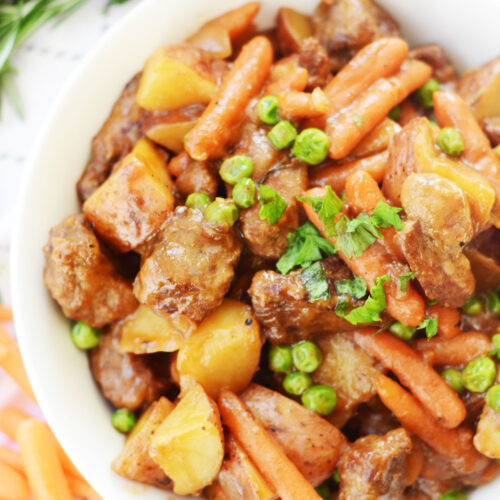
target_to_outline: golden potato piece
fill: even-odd
[[[153,437],[150,450],[150,454],[153,459],[174,483],[174,492],[183,495],[195,494],[205,487],[212,483],[219,472],[224,456],[224,438],[218,408],[199,384],[191,384],[184,393],[174,410],[167,417],[156,431]]]
[[[488,457],[494,459],[500,459],[500,414],[491,409],[488,405],[485,405],[482,412],[473,441],[474,446],[479,452]]]
[[[122,160],[118,168],[86,201],[83,206],[83,211],[86,217],[93,225],[95,232],[112,248],[118,252],[127,252],[141,245],[158,231],[174,207],[174,199],[172,193],[172,182],[168,173],[165,162],[149,140],[141,139],[131,153]]]
[[[309,17],[291,8],[280,8],[278,12],[277,21],[277,37],[280,48],[285,54],[292,52],[297,52],[300,48],[301,43],[305,38],[312,37],[314,34],[313,26]]]
[[[160,399],[152,404],[140,418],[132,431],[127,438],[124,447],[117,458],[112,462],[112,469],[120,475],[128,479],[155,486],[159,488],[170,489],[172,482],[157,464],[153,460],[149,454],[152,438],[157,429],[174,408],[174,404],[162,396]]]
[[[241,399],[248,407],[257,420],[261,422],[273,438],[308,481],[314,486],[318,485],[330,476],[334,471],[336,464],[346,445],[346,439],[340,431],[326,420],[298,403],[279,393],[252,383],[241,395]]]
[[[140,305],[136,311],[124,320],[122,328],[120,344],[120,352],[130,352],[136,354],[148,354],[158,352],[173,352],[179,349],[184,338],[188,338],[196,328],[197,324],[182,314],[176,314],[161,316],[157,314],[152,310],[144,305]]]
[[[147,137],[157,143],[176,153],[182,152],[184,148],[184,137],[194,126],[197,120],[190,120],[176,123],[160,123],[152,127],[146,131]]]
[[[214,82],[202,76],[189,66],[178,60],[171,59],[166,48],[161,47],[146,61],[137,92],[136,99],[139,106],[152,111],[159,111],[179,108],[197,103],[208,103],[214,94],[216,86]]]
[[[208,23],[203,26],[193,35],[186,40],[189,43],[199,48],[211,53],[215,56],[224,59],[228,57],[232,54],[232,45],[228,30],[222,25]]]
[[[258,323],[251,313],[251,308],[243,303],[226,298],[219,307],[211,312],[207,318],[202,322],[192,336],[183,343],[178,354],[177,367],[180,375],[191,375],[201,384],[210,396],[215,398],[221,389],[225,388],[235,392],[240,392],[249,384],[258,366],[261,348],[260,329]]]
[[[218,477],[218,481],[228,500],[273,500],[278,497],[270,488],[256,467],[243,449],[231,434],[226,437],[226,457],[224,461]]]

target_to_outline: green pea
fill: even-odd
[[[440,500],[467,500],[467,494],[461,491],[455,490],[453,491],[449,491],[445,493],[440,496]]]
[[[243,179],[251,176],[253,169],[253,162],[248,156],[242,155],[236,155],[224,160],[219,170],[219,174],[222,179],[229,184],[232,185]]]
[[[282,120],[275,125],[268,133],[268,137],[274,147],[280,150],[284,149],[290,146],[293,142],[297,136],[297,130],[290,122],[286,120]]]
[[[239,207],[244,209],[252,206],[256,202],[257,196],[257,184],[250,178],[246,178],[239,181],[233,188],[232,193],[232,197],[235,202]]]
[[[423,108],[433,108],[433,94],[440,89],[440,85],[438,81],[433,78],[429,78],[425,84],[418,89],[415,93],[417,100]]]
[[[338,470],[339,469],[335,469],[335,470],[332,475],[332,479],[335,483],[339,484],[340,482],[340,476]]]
[[[302,341],[294,346],[292,349],[292,354],[293,362],[297,370],[307,373],[312,373],[319,367],[322,361],[322,353],[318,345],[311,341]]]
[[[458,131],[451,127],[443,127],[439,132],[436,139],[436,142],[439,148],[444,152],[449,155],[455,156],[459,156],[463,152],[465,148],[464,142],[461,135]]]
[[[299,372],[294,372],[286,375],[283,381],[283,387],[285,391],[291,394],[299,396],[303,394],[312,384],[311,376],[305,373]]]
[[[292,154],[305,163],[312,165],[316,165],[324,161],[328,154],[329,142],[328,136],[321,130],[316,128],[309,128],[302,131],[295,140],[292,150]]]
[[[459,370],[452,368],[448,368],[441,372],[441,375],[450,386],[459,394],[463,393],[464,389],[461,378],[461,373]]]
[[[330,500],[331,495],[331,491],[328,482],[324,481],[322,484],[315,488],[316,491],[319,496],[324,500]]]
[[[218,197],[205,209],[204,214],[205,218],[210,222],[218,224],[225,224],[232,226],[238,219],[239,215],[239,211],[234,201]]]
[[[490,408],[496,412],[500,413],[500,385],[496,385],[492,386],[488,391],[485,398],[487,404]]]
[[[212,201],[210,197],[206,193],[196,192],[191,194],[186,198],[185,206],[189,208],[198,209],[203,212]]]
[[[337,404],[337,395],[335,391],[332,387],[324,385],[314,385],[302,394],[301,398],[302,404],[307,408],[321,415],[325,416],[331,414],[334,410]]]
[[[71,331],[71,335],[74,345],[79,348],[83,350],[87,350],[91,349],[95,347],[99,344],[101,333],[100,329],[94,327],[82,321],[77,321],[73,326]]]
[[[483,305],[480,299],[476,297],[472,297],[468,298],[465,303],[462,307],[461,310],[466,314],[472,316],[476,316],[480,314],[483,310]]]
[[[500,349],[500,333],[497,333],[493,335],[491,339],[493,345],[495,349]]]
[[[270,370],[275,372],[282,373],[286,373],[292,370],[293,366],[292,351],[291,347],[288,345],[274,345],[270,347],[269,356],[269,366]]]
[[[136,418],[135,414],[127,409],[119,409],[114,412],[112,419],[112,424],[115,429],[120,432],[125,434],[130,432],[134,427],[136,422]]]
[[[278,99],[274,96],[265,96],[259,100],[257,105],[258,109],[258,113],[260,120],[266,124],[271,125],[278,123],[279,119],[279,106]]]
[[[411,340],[418,328],[403,325],[401,322],[395,322],[389,327],[389,331],[398,337],[406,341]]]
[[[397,105],[389,111],[388,116],[391,120],[396,121],[399,119],[401,111],[401,109],[399,105]]]
[[[496,366],[493,360],[487,356],[482,356],[472,360],[467,364],[462,372],[462,377],[461,377],[463,386],[469,391],[478,393],[485,392],[493,383],[495,379],[497,370],[496,371]]]
[[[488,308],[492,313],[496,314],[500,314],[500,295],[497,291],[493,291],[489,293],[488,292],[487,301]]]

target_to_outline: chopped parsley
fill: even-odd
[[[384,282],[391,281],[387,274],[376,278],[375,282],[370,291],[370,295],[367,299],[364,305],[350,311],[347,315],[343,316],[343,317],[352,324],[356,325],[359,323],[369,323],[381,320],[380,314],[386,307],[386,294],[383,285]],[[337,315],[341,316],[343,314],[336,311]]]
[[[276,263],[276,267],[282,274],[286,274],[295,267],[300,266],[305,268],[324,257],[333,255],[335,253],[334,246],[327,240],[321,236],[318,230],[311,222],[306,222],[295,231],[287,234],[288,248]]]
[[[322,198],[309,196],[301,197],[296,198],[300,201],[309,204],[317,214],[324,227],[325,236],[329,237],[336,236],[335,223],[336,216],[342,211],[343,203],[330,186],[325,186],[325,197]]]
[[[399,283],[400,291],[402,292],[406,292],[408,288],[409,285],[409,281],[415,279],[415,277],[414,273],[410,271],[410,272],[400,275],[398,279]]]
[[[359,114],[355,113],[350,116],[358,127],[359,128],[361,128],[363,124],[363,119]]]
[[[426,318],[418,325],[417,329],[421,330],[425,328],[426,337],[429,339],[433,337],[437,334],[438,326],[438,322],[436,318]]]
[[[402,229],[403,227],[401,219],[398,213],[402,211],[402,208],[396,207],[391,206],[381,200],[377,205],[370,216],[370,218],[374,226],[378,228],[387,228],[394,227],[398,231]]]
[[[261,207],[259,214],[260,218],[267,221],[270,225],[274,225],[280,219],[287,207],[287,203],[285,201],[278,193],[268,186],[261,184],[260,187],[260,192],[259,199]]]
[[[355,256],[360,257],[369,246],[375,242],[378,238],[382,238],[381,234],[378,230],[372,223],[369,216],[364,211],[355,218],[351,219],[343,216],[336,222],[335,227],[337,237],[336,246],[336,250],[341,252],[348,258]]]
[[[304,283],[304,287],[308,293],[311,301],[326,300],[330,298],[331,296],[325,270],[324,269],[320,262],[316,262],[303,270],[300,275]]]
[[[355,275],[355,278],[351,280],[351,279],[336,280],[335,285],[336,291],[340,294],[346,294],[351,296],[357,299],[361,299],[366,295],[367,291],[367,286],[365,282],[361,277]]]

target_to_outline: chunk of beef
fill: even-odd
[[[488,117],[483,119],[481,123],[481,127],[483,131],[487,136],[491,144],[494,148],[500,144],[500,116],[496,116],[494,117]]]
[[[412,448],[412,442],[407,430],[400,428],[391,431],[383,436],[369,435],[356,440],[341,457],[337,467],[340,477],[340,491],[339,500],[351,500],[357,498],[368,500],[396,499],[401,496],[406,485],[407,472],[406,465],[406,460]]]
[[[187,166],[177,178],[175,184],[177,189],[180,194],[187,197],[190,193],[199,192],[204,193],[212,198],[216,198],[218,187],[218,176],[214,168],[206,162],[202,162],[191,160]]]
[[[331,76],[331,68],[328,56],[325,50],[316,38],[312,37],[308,37],[300,44],[298,64],[308,71],[308,88],[313,89],[316,87],[324,87],[327,83]]]
[[[295,230],[299,225],[300,207],[296,197],[302,195],[308,187],[307,167],[303,164],[295,162],[289,166],[283,167],[269,174],[264,183],[278,193],[287,203],[287,207],[280,219],[273,225],[269,224],[267,220],[259,218],[260,206],[257,202],[252,207],[241,212],[240,219],[240,226],[247,246],[252,253],[261,257],[278,259],[286,250],[288,245],[287,238],[288,233]]]
[[[464,249],[464,252],[471,264],[472,271],[476,280],[476,290],[487,291],[500,286],[500,230],[494,228],[490,228],[476,236]]]
[[[399,26],[385,10],[372,0],[323,0],[316,9],[313,19],[316,31],[316,36],[325,49],[329,56],[333,72],[337,72],[364,46],[379,38],[389,36],[400,36]]]
[[[409,56],[413,58],[424,62],[430,65],[433,70],[433,77],[439,81],[445,83],[454,80],[456,76],[455,69],[449,60],[445,51],[439,44],[429,44],[427,45],[419,46],[410,51]]]
[[[292,342],[310,337],[316,334],[347,331],[356,328],[335,313],[335,308],[341,300],[346,300],[346,296],[339,296],[335,291],[334,281],[341,279],[352,279],[352,274],[346,266],[336,257],[331,257],[322,261],[327,277],[331,293],[331,298],[326,300],[311,301],[300,275],[302,271],[293,271],[286,275],[271,271],[260,271],[255,274],[249,291],[255,315],[263,328],[264,335],[273,343]],[[358,307],[362,302],[352,299],[352,307]]]
[[[128,82],[123,91],[115,103],[107,120],[92,141],[90,159],[84,171],[77,184],[77,191],[80,201],[84,202],[107,178],[111,172],[114,164],[131,151],[134,145],[142,135],[141,128],[145,115],[144,110],[137,105],[135,97],[141,74],[137,74]]]
[[[121,321],[109,327],[102,337],[99,345],[90,352],[89,362],[91,371],[103,394],[116,408],[126,408],[133,411],[152,403],[169,387],[168,370],[168,356],[164,354],[140,355],[120,352]]]
[[[161,313],[181,312],[195,321],[201,321],[209,311],[218,306],[229,289],[234,273],[234,267],[238,261],[241,250],[241,245],[231,228],[210,223],[203,216],[199,210],[179,206],[173,215],[168,219],[162,232],[148,257],[144,259],[139,273],[134,283],[134,292],[139,301]]]
[[[410,219],[398,235],[402,251],[417,279],[424,290],[428,298],[448,307],[461,307],[474,290],[475,282],[468,259],[462,254],[463,246],[471,240],[473,232],[470,210],[466,196],[456,184],[436,174],[411,174],[404,183],[401,194],[402,205]]]
[[[61,307],[66,317],[76,320],[81,320],[94,326],[100,327],[129,315],[138,305],[129,283],[117,273],[111,262],[104,254],[95,235],[89,228],[82,214],[65,217],[61,223],[50,230],[48,243],[44,248],[45,260],[44,277],[45,283],[51,294]]]

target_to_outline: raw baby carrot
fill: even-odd
[[[416,352],[406,343],[390,333],[383,331],[376,334],[377,328],[367,328],[354,331],[353,338],[358,345],[377,359],[386,368],[395,373],[403,385],[409,388],[415,397],[419,400],[429,413],[446,428],[455,428],[463,421],[466,415],[465,406],[457,394],[434,369],[425,362],[420,355]]]
[[[29,491],[28,484],[24,476],[19,471],[0,461],[0,500],[28,500],[29,496]]]
[[[436,318],[438,322],[438,335],[444,338],[452,338],[456,336],[460,333],[460,312],[455,308],[450,308],[433,305],[426,308],[426,316],[432,318]]]
[[[258,93],[269,73],[273,58],[273,49],[268,38],[258,35],[245,45],[236,59],[232,68],[226,76],[209,104],[193,128],[185,137],[185,149],[193,159],[200,160],[212,159],[221,156],[227,143],[234,132],[234,128],[244,114],[246,106],[252,97]]]
[[[315,88],[312,93],[308,93],[295,91],[288,91],[280,93],[277,97],[279,102],[280,116],[289,119],[297,119],[318,117],[324,114],[328,109],[328,100],[325,94],[320,88]]]
[[[298,499],[309,500],[320,500],[319,496],[311,485],[282,451],[260,423],[256,420],[243,402],[231,391],[223,390],[219,397],[219,409],[224,423],[243,447],[268,482],[282,500],[294,500]]]

